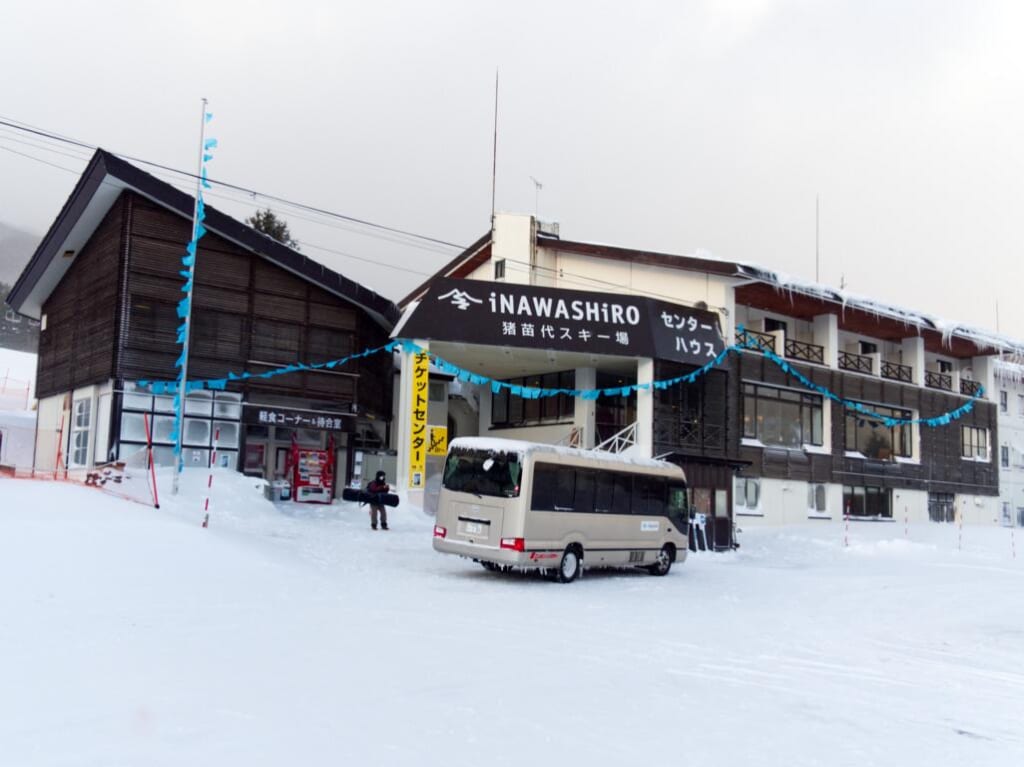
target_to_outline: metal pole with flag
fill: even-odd
[[[174,433],[176,470],[173,475],[172,492],[176,495],[179,489],[180,475],[184,467],[182,448],[184,415],[187,390],[188,358],[191,324],[193,284],[197,257],[198,242],[206,232],[202,222],[206,218],[202,190],[209,187],[206,175],[206,162],[213,158],[208,152],[216,147],[216,139],[206,139],[205,129],[212,116],[207,110],[207,99],[203,98],[199,148],[198,169],[193,216],[192,238],[186,247],[186,255],[182,257],[183,268],[179,274],[186,280],[180,291],[185,294],[178,305],[177,316],[182,321],[177,330],[177,341],[183,348],[176,364],[180,371],[178,378],[174,405],[176,420]]]

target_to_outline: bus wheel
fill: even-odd
[[[646,568],[649,573],[656,576],[665,576],[670,570],[675,557],[675,548],[670,544],[666,544],[660,551],[657,556],[655,563]]]
[[[562,583],[569,583],[575,580],[579,576],[582,566],[582,551],[579,546],[574,544],[567,547],[562,556],[556,575],[557,580]]]

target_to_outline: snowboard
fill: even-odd
[[[389,507],[396,507],[400,504],[398,495],[391,493],[371,493],[365,490],[356,488],[344,488],[342,494],[343,500],[351,502],[357,502],[361,504],[372,504],[374,503]]]

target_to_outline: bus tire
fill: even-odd
[[[650,575],[661,576],[667,575],[670,570],[676,555],[675,547],[671,544],[665,544],[659,552],[656,559],[655,563],[645,568]]]
[[[583,553],[581,547],[577,544],[570,544],[563,553],[556,572],[556,579],[561,583],[569,583],[575,580],[580,574],[583,564]]]

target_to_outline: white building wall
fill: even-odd
[[[995,366],[994,385],[989,398],[995,401],[998,413],[996,445],[994,444],[995,456],[999,466],[999,516],[1002,524],[1024,525],[1024,366],[998,362]],[[1006,392],[1006,410],[1001,409],[1001,392]],[[1004,449],[1008,465],[1003,465]]]

